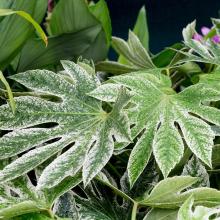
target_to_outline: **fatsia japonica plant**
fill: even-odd
[[[19,42],[20,51],[15,48],[5,56],[4,62],[0,59],[2,85],[1,89],[0,126],[0,219],[24,220],[29,219],[49,220],[51,219],[98,220],[200,220],[219,219],[220,195],[219,175],[220,153],[220,20],[212,19],[212,28],[202,27],[201,32],[196,30],[196,21],[192,22],[183,29],[183,42],[172,45],[157,54],[151,54],[149,47],[149,38],[145,7],[141,9],[133,29],[129,31],[127,41],[117,37],[111,37],[111,26],[107,6],[104,0],[95,3],[82,0],[50,1],[46,21],[46,35],[35,20],[37,16],[33,11],[33,18],[25,11],[24,0],[0,4],[2,15],[17,16],[17,14],[29,19],[43,39],[48,35],[48,48],[36,47],[43,43],[27,35]],[[110,44],[119,55],[117,61],[106,60],[106,54]],[[46,9],[44,0],[38,2],[34,1],[32,6]],[[14,19],[0,20],[0,26],[10,26]],[[68,16],[60,17],[61,14],[70,15],[73,9],[76,14],[66,21]],[[79,12],[87,18],[86,22],[78,17]],[[72,48],[65,53],[70,44]]]

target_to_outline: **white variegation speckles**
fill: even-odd
[[[111,90],[122,85],[131,90],[132,95],[131,102],[136,106],[128,110],[128,115],[131,122],[132,120],[132,138],[140,137],[132,151],[129,159],[128,168],[128,173],[131,186],[133,185],[146,166],[152,150],[156,160],[164,176],[167,177],[170,172],[180,160],[183,154],[184,148],[183,139],[194,154],[211,168],[211,158],[213,142],[215,135],[207,121],[220,126],[220,110],[207,106],[210,101],[215,101],[220,100],[220,83],[199,83],[189,87],[178,94],[170,88],[171,84],[169,78],[155,71],[155,75],[146,71],[112,77],[110,85],[104,84],[91,93],[91,96],[104,100],[114,101],[116,94]],[[127,145],[122,145],[121,149]],[[111,83],[115,81],[115,85]]]
[[[59,154],[57,158],[44,169],[39,179],[38,188],[42,189],[52,187],[56,185],[68,176],[74,176],[81,168],[83,171],[83,176],[84,184],[87,185],[91,180],[105,165],[112,155],[114,147],[114,135],[118,141],[131,142],[129,123],[126,113],[123,109],[128,103],[130,96],[125,88],[120,88],[117,100],[111,112],[107,113],[102,110],[102,102],[86,94],[90,92],[100,85],[100,83],[95,75],[91,75],[85,71],[82,67],[69,61],[61,61],[64,68],[68,75],[62,74],[56,74],[50,71],[44,70],[37,70],[29,71],[15,75],[12,78],[29,88],[33,90],[33,95],[40,91],[46,98],[30,96],[21,96],[16,98],[17,107],[17,111],[15,115],[10,113],[8,104],[0,107],[0,128],[13,131],[0,138],[0,142],[1,158],[8,158],[23,153],[23,155],[4,168],[0,173],[0,182],[6,182],[22,175],[33,169],[54,155]],[[62,99],[56,102],[49,95]],[[64,149],[69,146],[68,150]]]

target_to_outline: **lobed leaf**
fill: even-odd
[[[54,155],[59,154],[44,170],[41,175],[38,182],[38,189],[50,188],[55,186],[67,177],[76,175],[81,168],[83,171],[83,179],[85,186],[97,175],[106,164],[112,155],[114,147],[114,139],[118,142],[131,142],[129,123],[127,116],[123,109],[129,101],[130,96],[125,88],[121,88],[114,106],[110,112],[105,112],[102,108],[102,102],[94,98],[88,96],[87,94],[96,88],[100,84],[96,76],[88,73],[78,65],[68,61],[61,61],[67,75],[56,74],[50,71],[44,70],[37,70],[29,71],[15,75],[11,78],[24,85],[35,92],[39,92],[50,96],[57,97],[58,101],[46,100],[42,98],[31,96],[21,96],[16,98],[17,106],[17,110],[15,115],[11,114],[5,116],[5,112],[8,112],[9,105],[1,105],[1,113],[0,128],[12,131],[0,138],[2,154],[1,158],[9,158],[22,153],[22,155],[4,168],[0,173],[0,182],[7,182],[28,172],[50,158]],[[52,126],[48,128],[44,128],[45,123]]]
[[[202,82],[187,88],[180,93],[176,93],[171,87],[170,80],[155,69],[155,70],[132,73],[120,76],[113,77],[110,84],[104,84],[96,89],[91,94],[92,96],[105,101],[114,101],[117,93],[115,92],[119,86],[123,86],[129,89],[131,94],[133,95],[130,102],[134,107],[127,109],[130,121],[133,126],[131,130],[132,138],[140,138],[135,145],[130,156],[128,166],[128,170],[131,187],[144,169],[152,152],[164,176],[167,177],[171,171],[180,160],[183,155],[184,147],[184,141],[192,152],[207,165],[211,167],[211,161],[213,142],[215,134],[209,123],[219,126],[220,122],[220,111],[216,108],[207,105],[212,101],[216,101],[220,100],[219,81],[212,83],[204,83]]]

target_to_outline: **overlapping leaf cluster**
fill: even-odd
[[[39,40],[32,37],[32,29],[25,29],[28,25],[22,20],[15,20],[16,15],[0,20],[0,28],[10,27],[0,38],[6,44],[1,44],[0,66],[9,77],[9,85],[2,74],[1,78],[7,90],[1,89],[0,124],[1,133],[0,140],[0,219],[44,219],[141,220],[163,219],[172,220],[218,218],[220,201],[219,171],[220,117],[220,77],[219,67],[220,49],[219,44],[211,41],[212,34],[219,34],[219,19],[213,19],[213,26],[209,34],[200,41],[193,39],[195,32],[195,22],[188,25],[183,31],[184,42],[172,46],[155,55],[150,53],[148,31],[145,8],[141,9],[133,31],[129,31],[128,41],[115,37],[111,38],[111,26],[107,6],[104,0],[95,3],[82,0],[56,1],[53,13],[47,17],[47,33],[50,37],[48,47],[44,48]],[[30,16],[19,10],[25,8],[36,19],[40,21],[46,9],[46,1],[33,2],[26,7],[25,0],[0,3],[0,7],[7,8],[0,12],[6,15],[17,13],[23,16]],[[17,35],[7,39],[11,28],[22,24],[21,30],[26,32],[18,40],[17,48],[12,42]],[[97,63],[92,63],[105,59],[110,43],[119,56],[117,62],[107,60]],[[61,58],[67,58],[78,62],[66,61],[59,63]],[[40,26],[31,18],[30,20],[39,31]],[[43,10],[37,17],[35,8]],[[75,59],[80,56],[94,60]],[[13,45],[7,52],[5,45]],[[9,98],[11,102],[5,103],[5,99]],[[50,70],[34,69],[43,67]],[[17,70],[25,72],[15,74]],[[80,12],[86,19],[81,19]],[[12,6],[17,10],[11,11]]]

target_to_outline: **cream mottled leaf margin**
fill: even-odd
[[[100,85],[97,77],[88,73],[78,65],[69,61],[61,61],[66,73],[58,74],[45,70],[37,70],[29,71],[12,76],[11,78],[32,90],[32,95],[26,96],[25,94],[15,99],[17,107],[15,114],[11,113],[9,105],[4,105],[0,107],[0,128],[3,130],[12,130],[0,139],[0,159],[4,159],[16,156],[22,153],[22,155],[6,166],[0,172],[0,182],[5,182],[16,178],[30,171],[51,157],[57,154],[57,156],[43,171],[38,181],[37,189],[50,188],[61,182],[64,178],[76,175],[82,168],[82,173],[84,185],[87,185],[100,171],[106,164],[112,155],[114,147],[114,141],[121,142],[131,142],[129,123],[127,115],[123,110],[124,106],[128,103],[130,97],[125,88],[121,88],[117,100],[109,113],[102,110],[102,102],[94,98],[86,95]],[[34,94],[41,94],[40,98]]]
[[[219,82],[211,83],[199,83],[188,87],[179,93],[176,93],[171,87],[171,83],[167,77],[158,74],[158,69],[149,73],[147,71],[134,73],[113,77],[110,84],[105,84],[89,94],[104,101],[115,101],[119,90],[121,86],[128,88],[133,95],[130,102],[135,106],[127,111],[132,125],[132,138],[139,138],[131,153],[128,164],[128,173],[131,186],[133,185],[146,166],[150,157],[152,152],[160,169],[166,178],[170,172],[181,159],[184,152],[184,145],[187,145],[196,156],[207,165],[211,167],[211,161],[213,142],[215,136],[208,122],[216,125],[220,125],[220,110],[209,106],[209,102],[220,100]]]

